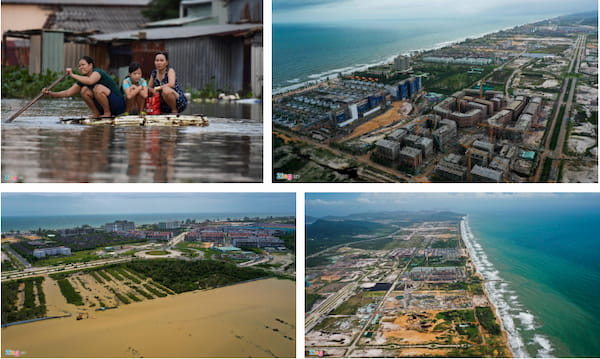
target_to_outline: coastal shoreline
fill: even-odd
[[[274,84],[272,91],[273,96],[282,94],[308,86],[312,84],[318,84],[324,82],[333,76],[336,78],[338,73],[345,75],[360,71],[366,70],[370,67],[378,66],[386,64],[393,63],[394,58],[400,55],[409,56],[411,53],[436,50],[463,42],[468,39],[477,39],[482,37],[511,29],[515,27],[522,26],[533,23],[543,21],[549,19],[545,18],[505,27],[472,35],[458,37],[458,38],[436,43],[430,46],[406,50],[386,56],[384,60],[370,62],[366,64],[350,65],[328,70],[324,70],[318,73],[306,75],[308,79],[303,81],[297,77],[290,79],[281,80],[292,84],[280,87]]]
[[[551,357],[555,348],[546,336],[535,331],[539,326],[535,317],[529,310],[522,305],[516,292],[510,288],[510,284],[499,276],[499,272],[490,260],[480,244],[475,241],[475,236],[469,224],[468,215],[461,220],[461,236],[468,250],[476,270],[484,279],[484,291],[489,299],[500,322],[502,330],[506,335],[508,347],[514,357]],[[538,346],[532,354],[531,345]],[[526,341],[524,334],[533,336]],[[504,295],[509,295],[508,299]]]
[[[511,357],[515,357],[513,350],[510,345],[509,336],[507,331],[505,328],[504,322],[500,313],[498,310],[498,304],[491,299],[493,298],[488,291],[486,284],[487,284],[486,279],[481,270],[473,259],[476,255],[472,249],[471,243],[467,244],[466,238],[471,232],[467,222],[467,216],[461,218],[460,226],[461,238],[466,247],[469,252],[470,257],[476,270],[476,273],[480,275],[484,282],[482,288],[491,306],[493,311],[498,319],[501,328],[502,334]]]

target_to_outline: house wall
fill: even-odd
[[[252,43],[251,52],[251,89],[254,97],[262,97],[263,87],[263,53],[262,34],[257,35]],[[257,39],[260,38],[260,41]]]
[[[263,23],[263,0],[232,0],[228,5],[229,10],[228,19],[228,23]]]
[[[42,34],[42,62],[41,71],[45,73],[48,70],[55,72],[60,72],[64,71],[64,34],[61,32],[48,32],[44,31]]]
[[[89,51],[90,46],[87,44],[83,44],[70,42],[66,42],[64,45],[64,68],[68,67],[77,68],[78,62],[81,57],[85,55],[89,55]]]
[[[52,10],[44,9],[37,5],[27,4],[6,4],[2,3],[1,8],[1,28],[3,33],[9,30],[16,31],[23,30],[38,29],[42,28],[45,23],[48,16],[53,12]]]
[[[165,48],[169,52],[170,64],[176,71],[179,82],[184,89],[189,88],[199,89],[210,83],[218,89],[226,91],[238,91],[242,89],[243,85],[241,76],[236,76],[238,71],[233,71],[234,65],[239,60],[239,54],[243,52],[243,39],[228,37],[199,37],[201,38],[169,40]]]

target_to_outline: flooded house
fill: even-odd
[[[104,0],[84,2],[80,0],[10,0],[2,3],[3,65],[18,65],[28,67],[30,72],[62,71],[67,67],[74,67],[81,56],[88,55],[94,59],[97,66],[121,78],[126,75],[128,64],[133,61],[141,62],[144,76],[148,78],[153,67],[154,54],[159,51],[169,51],[169,63],[177,72],[179,81],[184,89],[199,89],[209,87],[229,92],[238,92],[242,95],[262,96],[263,83],[262,0],[183,0],[180,5],[178,18],[151,22],[141,12],[149,6],[149,0]],[[15,21],[4,21],[13,16]],[[31,16],[31,21],[20,21]]]

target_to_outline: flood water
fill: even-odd
[[[2,328],[2,357],[5,349],[24,351],[23,357],[238,357],[295,357],[295,282],[287,280],[267,279],[205,291],[190,292],[122,306],[117,309],[97,312],[88,319],[77,321],[74,317],[54,319]]]
[[[262,104],[220,103],[190,103],[185,114],[206,114],[209,119],[209,127],[127,127],[64,125],[59,123],[60,118],[78,118],[90,116],[90,111],[80,98],[70,99],[42,99],[11,123],[3,123],[7,118],[26,104],[27,100],[2,99],[2,131],[1,160],[2,182],[256,182],[262,182],[263,162],[263,133]]]

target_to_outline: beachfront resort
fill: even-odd
[[[308,182],[597,182],[597,69],[598,65],[597,25],[580,16],[558,18],[521,26],[435,49],[397,56],[393,63],[376,66],[348,74],[341,73],[328,79],[273,95],[274,148],[273,153],[274,173],[286,174],[273,180]]]
[[[2,234],[2,348],[24,352],[32,356],[69,357],[99,356],[104,357],[252,357],[291,357],[295,351],[295,217],[247,218],[208,221],[167,221],[150,224],[138,224],[125,219],[107,223],[101,227],[86,226],[56,230],[16,231]],[[170,338],[168,347],[160,346],[147,339],[156,336]],[[134,327],[140,330],[144,335],[131,335]]]
[[[389,213],[370,213],[359,221],[354,217],[318,220],[307,226],[305,352],[308,357],[429,357],[511,357],[506,337],[492,303],[485,290],[483,277],[478,272],[463,240],[460,225],[462,215],[449,212],[412,212]]]

